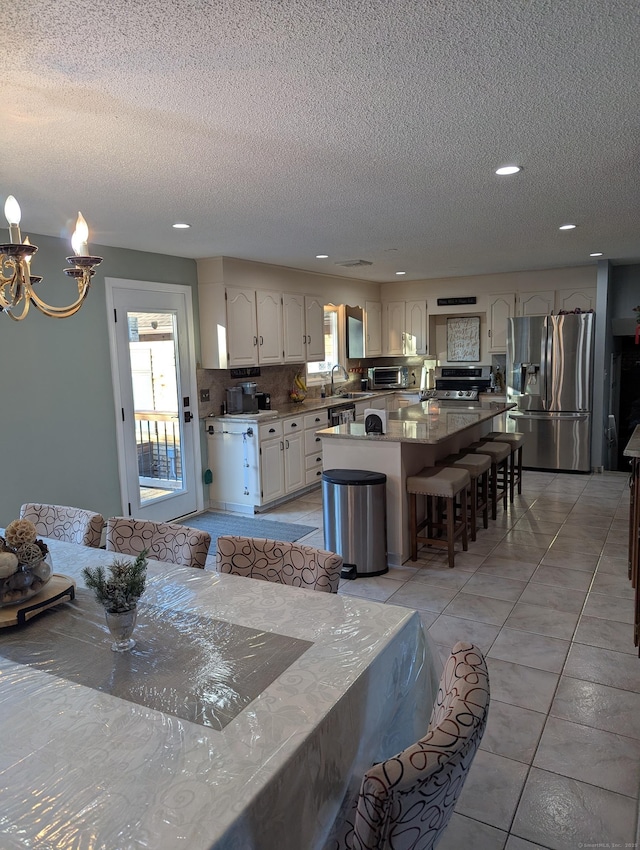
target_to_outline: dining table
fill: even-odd
[[[437,648],[429,641],[417,611],[347,594],[332,594],[150,560],[131,651],[113,652],[103,610],[83,581],[83,567],[108,566],[116,559],[133,560],[129,556],[46,538],[55,572],[76,582],[75,595],[18,625],[0,629],[0,700],[2,739],[0,750],[0,846],[5,850],[244,850],[311,850],[323,847],[346,796],[354,793],[366,768],[413,743],[426,732],[441,670]]]

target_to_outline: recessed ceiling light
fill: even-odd
[[[522,171],[522,167],[515,165],[507,165],[498,168],[495,172],[496,174],[501,176],[512,175],[518,173]]]
[[[320,254],[316,255],[317,260],[318,259],[324,259],[328,258],[329,255],[325,254]]]
[[[603,256],[603,252],[594,252],[589,254],[592,257],[599,257]]]
[[[562,225],[558,228],[561,230],[570,230],[574,229],[578,226],[577,225],[569,223]]]
[[[177,222],[172,225],[173,228],[178,229],[188,229],[192,226],[191,225],[187,223]]]
[[[399,276],[406,275],[406,271],[396,271],[395,274]]]

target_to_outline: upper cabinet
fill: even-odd
[[[227,348],[229,368],[257,365],[258,359],[258,338],[256,304],[256,294],[254,290],[234,288],[227,288],[226,292],[227,326]]]
[[[569,312],[578,309],[586,312],[590,310],[595,310],[596,304],[596,287],[591,288],[586,287],[581,289],[569,289],[557,290],[555,294],[555,299],[556,313],[562,310]]]
[[[404,356],[427,353],[427,313],[425,300],[386,302],[383,306],[383,319],[382,323],[384,347],[383,354]]]
[[[518,315],[525,316],[557,314],[562,311],[569,312],[579,309],[585,312],[595,308],[596,300],[596,287],[586,287],[569,289],[532,292],[520,292],[518,298],[519,304]]]
[[[379,302],[366,301],[364,315],[364,357],[382,356],[382,304]]]
[[[518,298],[518,316],[530,316],[549,315],[554,311],[555,299],[555,290],[549,291],[534,291],[530,292],[524,291],[519,293]]]
[[[495,293],[488,296],[487,324],[488,328],[488,349],[490,353],[497,353],[506,352],[507,328],[507,320],[515,315],[515,307],[516,297],[514,292],[508,293]]]
[[[286,293],[282,296],[283,320],[284,362],[322,362],[325,356],[324,345],[324,304],[321,298],[314,296],[308,296],[295,293]]]
[[[282,362],[282,342],[283,338],[282,323],[282,295],[278,292],[257,290],[256,295],[257,329],[258,341],[258,363],[262,365],[277,364]]]

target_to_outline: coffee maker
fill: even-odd
[[[242,407],[243,413],[258,413],[258,401],[256,396],[257,382],[242,382],[238,385],[242,388]]]

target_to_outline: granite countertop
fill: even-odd
[[[625,448],[623,453],[625,457],[631,457],[640,458],[640,425],[635,427],[634,431],[630,439]]]
[[[342,404],[356,404],[360,402],[366,402],[374,398],[388,395],[393,392],[415,394],[420,391],[415,388],[408,388],[399,390],[375,391],[368,392],[364,395],[353,398],[348,398],[336,395],[323,398],[312,398],[300,403],[288,403],[280,404],[277,410],[262,410],[257,413],[215,415],[204,417],[205,422],[209,420],[222,421],[235,420],[239,421],[260,422],[292,416],[301,415],[332,407],[336,407]]]
[[[436,405],[431,401],[425,401],[401,409],[387,416],[387,434],[366,434],[364,423],[347,423],[318,431],[319,435],[324,438],[348,437],[359,440],[395,442],[412,442],[436,444],[483,422],[489,421],[496,416],[516,406],[497,402],[491,402],[479,405],[450,404],[446,406]]]

